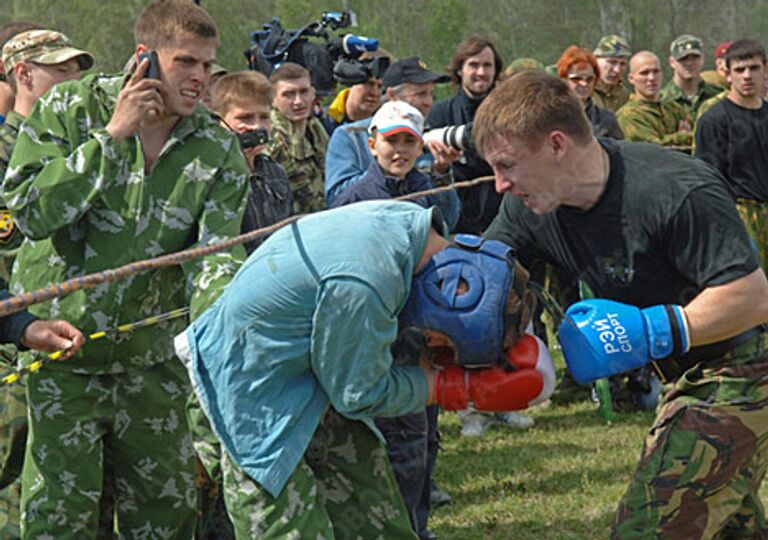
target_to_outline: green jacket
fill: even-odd
[[[271,142],[264,152],[285,169],[289,179],[293,200],[293,210],[295,214],[316,212],[325,208],[324,176],[326,155],[329,138],[320,121],[311,116],[305,132],[300,133],[288,119],[274,108],[271,112],[272,128]]]
[[[692,120],[696,119],[699,108],[703,102],[715,96],[723,90],[707,83],[702,80],[699,85],[697,95],[691,101],[673,81],[671,81],[665,85],[660,94],[660,98],[662,102],[675,102],[686,110]]]
[[[615,112],[625,104],[629,98],[629,93],[621,80],[616,85],[608,86],[603,83],[602,79],[598,79],[594,92],[592,96],[593,103],[599,107]]]
[[[0,199],[0,281],[0,288],[6,288],[8,283],[12,264],[16,254],[23,240],[23,235],[19,233],[11,214],[4,202]],[[6,117],[5,121],[0,127],[0,184],[5,175],[16,140],[24,117],[12,110]]]
[[[692,141],[692,134],[690,130],[679,130],[680,123],[684,121],[690,123],[690,118],[685,110],[675,103],[652,102],[641,99],[637,94],[633,93],[630,97],[628,102],[617,111],[616,116],[626,139],[630,141],[642,141],[667,146],[689,146]]]
[[[105,130],[126,77],[95,74],[78,81],[59,84],[41,98],[21,129],[3,187],[3,194],[25,238],[10,285],[16,295],[68,279],[195,246],[208,244],[239,234],[248,189],[246,165],[235,136],[218,126],[201,105],[190,116],[180,118],[149,174],[144,172],[144,159],[138,135],[117,144]],[[193,319],[213,301],[231,279],[245,253],[240,247],[177,266],[148,272],[31,307],[37,316],[63,318],[78,326],[86,334],[136,320],[189,304]],[[45,369],[64,369],[88,373],[121,372],[128,366],[145,367],[174,357],[172,339],[186,325],[182,319],[119,336],[116,340],[101,340],[88,343],[78,357],[62,364],[51,364]]]

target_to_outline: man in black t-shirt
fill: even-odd
[[[739,211],[758,248],[762,269],[768,269],[768,104],[763,98],[766,75],[766,53],[762,45],[752,40],[741,40],[733,43],[726,54],[725,60],[728,73],[727,78],[731,87],[725,99],[715,105],[700,118],[696,126],[695,141],[695,155],[717,168],[727,180],[733,194],[736,198]]]
[[[585,382],[649,364],[674,385],[662,402],[639,464],[616,515],[612,535],[617,538],[713,538],[735,526],[744,537],[758,537],[766,521],[757,494],[768,459],[766,444],[768,437],[768,358],[761,323],[768,319],[768,283],[720,174],[703,163],[685,155],[644,143],[596,141],[578,101],[561,80],[539,73],[526,71],[499,84],[477,111],[474,127],[475,145],[495,171],[497,192],[507,192],[498,216],[485,234],[513,245],[524,260],[543,259],[578,276],[589,285],[597,298],[571,305],[558,332],[568,366],[576,381]]]

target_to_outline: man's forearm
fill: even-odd
[[[758,269],[753,273],[723,285],[705,288],[684,310],[688,321],[691,345],[699,346],[724,340],[750,329],[768,320],[768,282],[762,270]]]

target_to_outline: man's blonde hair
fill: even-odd
[[[270,82],[262,73],[255,71],[241,71],[224,75],[214,85],[211,92],[212,110],[221,116],[226,115],[233,106],[254,103],[270,106],[273,99],[273,86]]]
[[[139,13],[134,26],[134,36],[136,45],[141,44],[145,45],[151,49],[157,49],[174,42],[180,33],[187,33],[200,38],[215,40],[218,45],[218,34],[216,25],[212,17],[201,7],[190,0],[154,0]]]
[[[560,131],[572,138],[578,144],[585,145],[593,138],[591,125],[578,98],[561,79],[539,71],[525,70],[514,75],[498,84],[477,110],[472,129],[475,146],[481,153],[491,139],[497,135],[516,138],[524,142],[530,150],[538,150],[547,135],[554,131]]]

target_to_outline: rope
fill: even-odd
[[[129,332],[185,316],[189,313],[189,307],[182,307],[165,313],[153,316],[137,321],[123,324],[111,329],[95,332],[85,338],[89,341],[94,341],[105,338],[113,339],[119,334]],[[0,377],[0,385],[11,385],[20,381],[24,376],[39,371],[42,367],[50,362],[58,360],[66,351],[60,350],[42,357],[29,364],[29,365]]]
[[[66,296],[80,290],[94,288],[105,283],[111,283],[147,271],[177,265],[218,252],[225,251],[233,247],[268,235],[306,215],[302,214],[290,217],[275,224],[248,232],[229,239],[202,247],[193,248],[157,257],[134,262],[119,267],[74,278],[0,301],[0,317],[24,310],[31,305]],[[395,200],[410,200],[429,195],[442,193],[456,189],[463,189],[494,180],[492,175],[450,185],[413,193],[398,198]]]

